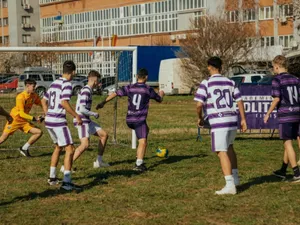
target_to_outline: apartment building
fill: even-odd
[[[15,46],[27,46],[36,45],[40,40],[40,17],[39,4],[38,0],[0,0],[0,44],[4,45]]]

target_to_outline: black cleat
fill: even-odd
[[[277,177],[284,179],[286,179],[286,173],[281,171],[282,170],[275,170],[277,171],[273,171],[273,175],[275,175]]]
[[[48,184],[52,186],[52,185],[56,185],[60,183],[61,181],[57,178],[48,178]]]
[[[147,168],[144,163],[139,166],[135,165],[136,166],[132,169],[135,171],[143,172],[147,171]]]
[[[31,157],[30,152],[29,154],[29,150],[23,150],[21,146],[19,149],[19,151],[23,156],[27,157]]]

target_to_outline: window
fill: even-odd
[[[43,75],[43,80],[46,81],[53,81],[53,77],[52,74],[43,74],[42,77]]]
[[[248,10],[244,10],[243,13],[243,20],[244,22],[255,21],[256,19],[256,10],[254,9],[246,9]]]
[[[285,48],[290,48],[292,47],[292,43],[294,39],[293,35],[288,35],[284,36],[279,36],[279,44],[283,46]]]
[[[22,24],[30,24],[30,16],[22,16]]]
[[[237,10],[235,11],[231,11],[227,12],[227,21],[231,23],[238,22],[239,15],[239,11]]]
[[[261,38],[261,47],[275,46],[273,45],[275,45],[275,41],[274,37],[265,37]]]
[[[291,4],[287,4],[285,5],[280,5],[279,8],[279,15],[280,17],[284,17],[293,16],[293,5]]]
[[[251,82],[253,83],[257,83],[260,79],[261,81],[261,76],[252,76],[251,78]]]
[[[36,81],[41,81],[40,75],[38,74],[29,74],[29,77],[27,78],[35,80]]]
[[[23,34],[22,37],[22,43],[30,43],[31,41],[31,35],[27,34]]]
[[[3,44],[8,44],[9,42],[9,37],[8,36],[4,36],[3,40],[2,41],[2,36],[0,36],[0,43]]]
[[[259,18],[261,20],[272,19],[274,17],[274,13],[273,6],[269,6],[271,7],[266,7],[260,8],[260,9],[259,13],[260,11]]]
[[[8,6],[8,0],[4,0],[2,1],[3,7],[3,8],[7,8]]]

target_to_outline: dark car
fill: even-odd
[[[272,81],[274,76],[270,75],[272,76],[266,76],[259,80],[257,83],[262,85],[266,84],[267,85],[271,85],[272,83]]]

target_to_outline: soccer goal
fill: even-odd
[[[76,72],[79,76],[72,81],[74,96],[71,102],[74,108],[76,102],[76,95],[77,95],[82,83],[87,82],[84,78],[90,70],[96,70],[101,73],[102,88],[98,87],[98,90],[102,90],[101,96],[98,92],[93,99],[93,111],[95,111],[96,104],[103,100],[105,95],[109,94],[118,88],[127,84],[136,82],[137,64],[137,47],[0,47],[0,54],[8,60],[12,60],[10,69],[20,74],[18,78],[19,83],[24,81],[21,79],[30,78],[37,80],[37,90],[41,95],[45,92],[47,87],[55,78],[51,75],[55,74],[56,79],[62,72],[62,66],[65,60],[73,60],[77,67]],[[125,121],[127,109],[127,99],[120,99],[116,98],[115,102],[109,103],[99,111],[100,115],[100,121],[97,121],[109,134],[114,143],[125,144],[131,145],[134,150],[136,147],[136,138],[135,133],[128,128]],[[0,105],[8,112],[14,107],[16,94],[21,91],[20,84],[18,88],[8,93],[0,90]],[[23,144],[29,137],[21,132],[17,132],[0,146],[0,149],[14,149]],[[49,140],[48,146],[51,142],[43,125],[37,125],[44,131],[43,140],[36,143],[35,147],[43,145]],[[77,131],[71,122],[71,118],[68,117],[69,123],[75,143],[79,143]],[[34,106],[30,114],[35,115],[42,113],[42,109]],[[2,116],[0,119],[0,125],[2,129],[6,122]],[[28,71],[23,71],[26,66]],[[40,73],[44,74],[41,79]]]

